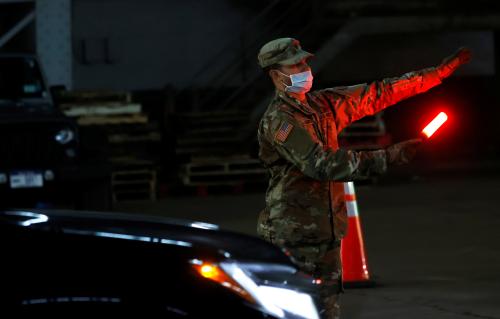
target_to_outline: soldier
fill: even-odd
[[[269,42],[262,47],[258,55],[259,64],[273,81],[276,93],[259,124],[258,137],[260,147],[259,156],[270,174],[269,186],[266,193],[266,208],[260,213],[257,233],[266,240],[287,250],[302,270],[320,280],[321,314],[322,318],[339,318],[339,294],[342,290],[340,250],[340,242],[347,232],[346,208],[342,182],[385,172],[388,166],[408,163],[415,155],[420,139],[408,140],[379,150],[369,151],[354,151],[339,148],[337,138],[339,132],[353,122],[365,116],[372,115],[402,100],[426,91],[439,84],[460,66],[470,60],[470,50],[462,48],[446,59],[438,66],[367,84],[329,88],[310,92],[313,77],[307,60],[314,55],[301,49],[300,42],[292,38],[281,38]]]

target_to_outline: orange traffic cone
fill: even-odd
[[[374,284],[370,279],[365,252],[363,236],[361,227],[353,182],[346,182],[344,186],[345,199],[347,208],[348,220],[348,229],[346,237],[342,239],[341,248],[341,252],[343,271],[343,281],[346,286],[352,285],[357,286],[369,286]]]

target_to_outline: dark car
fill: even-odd
[[[14,317],[35,316],[43,318],[85,316],[102,317],[135,316],[146,318],[318,318],[315,302],[317,298],[317,280],[300,272],[284,251],[256,237],[221,230],[215,225],[199,222],[167,219],[158,217],[126,214],[55,210],[35,211],[12,210],[0,212],[0,227],[3,281],[0,287],[1,313],[15,313]]]
[[[0,194],[3,207],[17,206],[21,203],[30,207],[35,207],[37,203],[52,203],[58,200],[66,200],[65,203],[55,203],[57,207],[105,210],[110,208],[109,170],[104,163],[85,161],[82,156],[80,135],[76,122],[62,113],[56,106],[50,89],[46,84],[45,78],[35,55],[2,53],[0,57]]]

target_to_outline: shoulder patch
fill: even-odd
[[[283,121],[280,126],[275,136],[275,140],[281,143],[283,143],[285,142],[292,131],[294,127],[294,126],[286,121]]]

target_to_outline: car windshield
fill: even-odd
[[[27,57],[2,57],[0,60],[0,100],[14,100],[16,101],[26,99],[44,99],[49,97],[38,65],[35,59]]]

